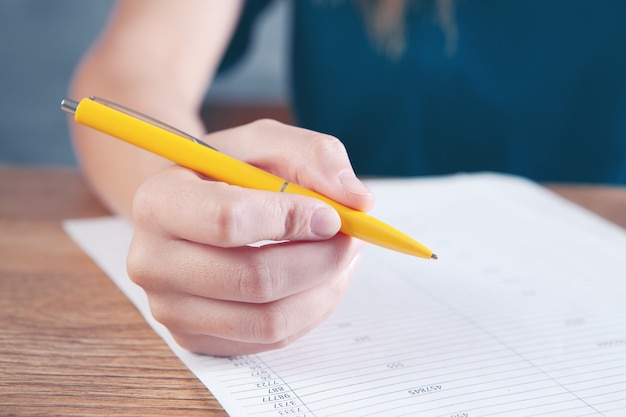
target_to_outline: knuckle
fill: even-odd
[[[170,303],[163,302],[153,295],[154,296],[149,297],[149,305],[152,316],[157,321],[170,329],[174,329],[176,324],[175,317],[172,312],[173,310],[169,304]]]
[[[277,274],[272,272],[272,268],[268,265],[261,262],[254,262],[240,267],[237,273],[237,277],[239,291],[245,301],[253,303],[267,303],[275,300],[279,287]]]
[[[191,352],[200,353],[204,353],[204,347],[200,339],[197,335],[190,335],[186,333],[182,333],[170,330],[170,332],[177,343],[179,345],[183,348]]]
[[[153,195],[148,186],[142,186],[137,189],[134,195],[132,202],[132,215],[136,223],[145,224],[149,224],[153,223],[155,213],[152,195]]]
[[[197,331],[198,327],[194,321],[190,322],[188,317],[180,312],[189,311],[187,302],[188,298],[180,294],[173,295],[168,291],[152,291],[147,293],[150,311],[154,319],[165,326],[170,332],[187,333],[193,334]],[[207,321],[211,321],[209,318]]]
[[[280,342],[287,339],[288,319],[282,310],[275,308],[275,306],[268,305],[259,313],[254,315],[252,329],[252,336],[256,342],[264,344],[280,344]]]
[[[330,135],[319,133],[313,133],[313,134],[309,142],[309,147],[311,156],[318,159],[324,159],[330,156],[335,157],[338,155],[344,155],[346,152],[345,147],[341,141],[335,137]]]
[[[249,124],[251,127],[264,129],[267,128],[273,128],[277,126],[281,126],[284,124],[276,120],[267,118],[263,118],[254,121]]]
[[[144,288],[150,287],[151,277],[152,277],[151,268],[152,263],[148,259],[144,250],[137,249],[135,245],[132,245],[128,253],[126,263],[126,268],[130,279],[136,284]]]
[[[282,232],[283,238],[287,240],[297,239],[308,234],[310,226],[310,219],[303,210],[302,206],[288,202],[279,206],[284,220],[283,226],[284,228]]]
[[[235,245],[242,230],[241,222],[244,217],[240,214],[240,210],[238,205],[223,201],[212,200],[207,204],[211,204],[210,214],[211,212],[211,222],[213,225],[214,238],[224,246],[231,246]]]

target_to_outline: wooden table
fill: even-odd
[[[74,416],[111,415],[223,416],[227,415],[204,385],[188,370],[153,331],[134,307],[109,279],[70,239],[61,228],[62,219],[108,215],[107,211],[96,201],[76,171],[52,169],[30,169],[0,166],[0,415],[59,415]],[[555,191],[626,228],[626,188],[574,187],[552,186]]]

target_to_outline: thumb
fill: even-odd
[[[170,237],[220,247],[237,247],[265,240],[323,240],[334,236],[342,226],[338,213],[323,201],[294,194],[255,190],[208,180],[193,172],[180,167],[172,167],[144,182],[135,196],[134,206],[135,222],[145,228]]]
[[[236,233],[230,241],[230,245],[236,246],[264,240],[273,240],[277,241],[288,240],[322,240],[330,238],[339,232],[341,225],[341,220],[337,212],[325,203],[319,200],[293,194],[240,189],[246,196],[240,200],[236,195],[237,193],[232,194],[234,201],[229,211],[233,216],[224,223],[223,227],[233,230],[242,230],[241,234]],[[238,240],[245,235],[244,241]],[[233,229],[233,222],[238,223]]]

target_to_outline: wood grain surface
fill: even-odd
[[[108,214],[90,193],[77,172],[64,170],[0,167],[0,416],[122,416],[141,415],[164,416],[226,416],[225,412],[207,389],[180,361],[112,282],[70,239],[61,227],[62,219],[99,216]]]
[[[72,242],[60,226],[63,219],[100,216],[109,214],[91,194],[77,171],[53,169],[0,166],[0,415],[39,416],[119,416],[142,415],[167,416],[226,416],[225,412],[204,385],[186,368],[104,273]],[[626,188],[550,185],[551,189],[626,228]]]

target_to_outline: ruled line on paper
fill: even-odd
[[[626,414],[626,307],[621,300],[626,299],[626,253],[615,248],[626,247],[626,234],[545,192],[534,184],[507,177],[474,175],[428,180],[375,182],[370,185],[379,198],[377,206],[400,228],[431,243],[441,256],[438,262],[421,262],[368,246],[363,255],[363,264],[337,313],[307,336],[284,349],[244,357],[216,358],[190,354],[178,348],[164,329],[155,329],[225,407],[229,415],[269,417],[382,416],[474,417],[489,416],[583,416],[620,417]],[[82,223],[88,231],[73,236],[102,265],[154,326],[147,306],[126,275],[120,277],[131,231],[110,220]],[[550,248],[550,257],[527,256],[541,244]],[[597,254],[589,261],[585,244],[592,244]],[[415,218],[429,218],[429,222],[414,222]],[[402,194],[402,204],[393,203]]]
[[[378,389],[382,389],[386,387],[386,385],[382,384],[380,380],[377,380],[378,384]],[[307,403],[312,405],[315,404],[315,401],[307,399],[306,402]],[[324,398],[324,401],[328,402],[328,400],[332,400],[332,396]],[[358,391],[353,391],[353,393],[360,394],[362,394],[362,392],[357,390]],[[533,375],[541,374],[541,372],[534,372],[530,375],[535,374]],[[507,386],[507,388],[510,388],[516,386],[518,384],[514,385]],[[460,389],[470,387],[467,385],[465,386],[461,386]],[[300,390],[303,390],[308,387],[299,387]],[[315,372],[315,369],[308,369],[308,371]],[[460,379],[455,379],[452,381],[458,382],[459,380]],[[533,392],[533,390],[527,390],[528,393]],[[327,384],[333,381],[326,381],[325,384]],[[533,368],[532,366],[528,366],[525,368]],[[331,389],[326,389],[329,390],[337,389],[338,388],[333,388]],[[276,365],[280,365],[279,361],[278,363],[277,361]],[[469,376],[468,378],[472,378],[474,376]],[[353,377],[348,377],[349,380]],[[480,375],[484,377],[484,374]],[[351,401],[352,404],[355,401]],[[346,386],[342,387],[340,388],[346,388],[344,387]],[[544,389],[543,387],[539,389]],[[447,381],[445,382],[449,382],[451,381]],[[521,384],[519,385],[523,385],[525,384]],[[450,392],[451,394],[454,392]],[[509,356],[511,355],[506,355]]]

